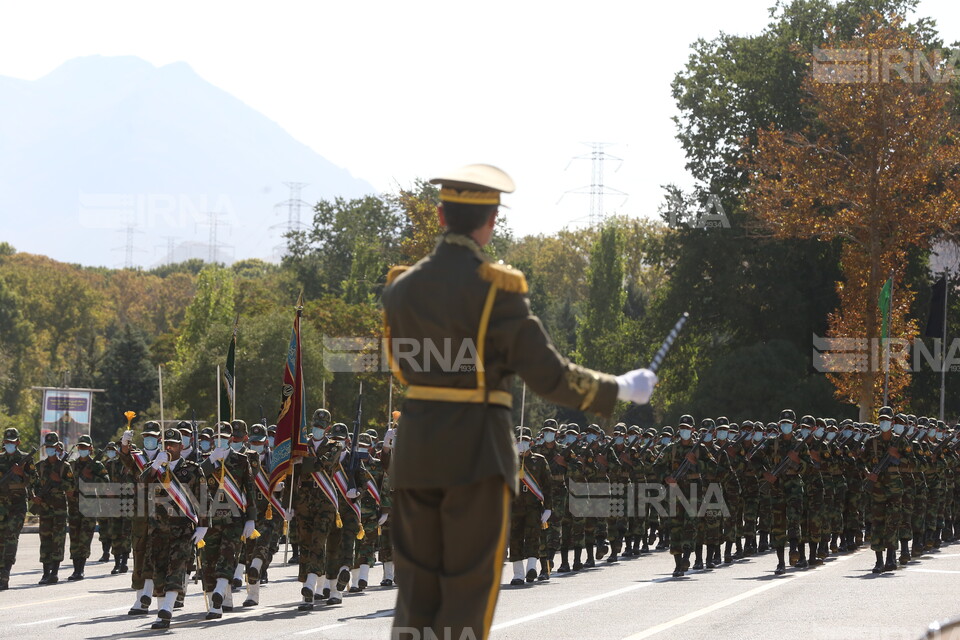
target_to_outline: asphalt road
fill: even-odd
[[[669,576],[674,563],[665,551],[559,577],[544,583],[502,589],[491,638],[622,639],[745,639],[770,640],[852,639],[909,640],[919,637],[931,621],[960,614],[960,596],[956,587],[960,573],[960,543],[927,555],[896,572],[877,576],[870,572],[874,557],[869,550],[828,559],[824,566],[804,571],[790,570],[783,576],[773,576],[776,559],[772,552],[711,571],[695,572],[677,580]],[[371,570],[371,587],[361,594],[348,594],[341,605],[305,613],[295,610],[300,598],[295,565],[278,565],[270,568],[270,584],[262,588],[260,606],[237,610],[218,621],[204,622],[204,599],[197,586],[190,583],[185,608],[175,611],[172,628],[164,633],[149,630],[156,608],[149,617],[130,617],[126,613],[134,601],[128,575],[110,576],[111,563],[89,563],[84,581],[66,582],[72,568],[65,562],[57,586],[36,586],[42,571],[38,561],[39,536],[23,533],[9,591],[0,592],[0,638],[119,638],[167,635],[212,639],[249,637],[299,639],[334,639],[387,638],[397,590],[378,587],[382,575],[379,566]],[[504,584],[513,576],[510,565],[504,565]],[[244,599],[242,591],[233,596],[238,606]]]

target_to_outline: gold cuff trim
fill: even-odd
[[[449,187],[445,187],[440,189],[440,200],[450,202],[468,204],[491,205],[500,205],[500,191],[477,191],[459,190]]]
[[[413,385],[407,388],[406,399],[448,402],[456,402],[482,404],[487,402],[503,406],[507,408],[512,408],[513,397],[509,392],[498,390],[492,390],[488,392],[484,389],[466,389],[462,388]]]

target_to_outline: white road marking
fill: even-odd
[[[92,597],[98,594],[89,593],[91,594],[85,594],[63,598],[42,601],[38,601],[3,607],[0,607],[0,611],[13,609],[17,608],[38,606],[41,605],[67,601]]]
[[[702,616],[766,591],[792,582],[803,577],[817,573],[817,571],[807,571],[797,574],[790,574],[786,578],[774,581],[693,612],[684,615],[629,636],[623,640],[641,640],[657,634],[671,628]],[[855,556],[849,555],[840,557],[828,566],[832,566]]]
[[[924,573],[949,574],[960,574],[960,571],[956,570],[938,570],[932,569],[912,568],[908,568],[907,571],[919,572]]]
[[[28,623],[22,623],[14,626],[23,627],[37,625],[47,623],[64,620],[76,618],[78,616],[66,616],[64,617],[51,618],[32,622]]]
[[[337,624],[333,624],[320,627],[297,632],[293,635],[306,635],[318,632],[332,629],[344,626],[348,623],[339,623]]]

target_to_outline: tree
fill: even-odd
[[[232,324],[234,317],[234,281],[230,271],[216,265],[209,265],[199,273],[196,286],[196,294],[186,309],[184,318],[176,344],[176,358],[173,363],[173,373],[178,373],[191,356],[191,351],[197,347],[216,323]]]
[[[111,328],[109,345],[94,383],[105,392],[96,396],[91,435],[96,443],[103,444],[124,424],[123,412],[133,410],[139,414],[148,409],[158,396],[157,370],[150,360],[150,353],[144,334],[128,323],[121,328]]]
[[[621,368],[623,356],[620,341],[622,335],[624,303],[622,241],[616,225],[606,225],[601,230],[591,253],[588,271],[589,294],[585,303],[577,334],[577,361],[585,366],[603,371],[614,371]]]
[[[932,238],[960,219],[960,132],[952,109],[950,88],[946,83],[905,81],[895,77],[875,82],[823,82],[808,74],[802,84],[809,97],[804,104],[815,116],[815,120],[798,130],[760,129],[757,140],[743,166],[749,173],[751,188],[745,204],[757,214],[761,228],[779,238],[839,240],[844,244],[841,258],[844,280],[836,285],[840,307],[829,316],[831,337],[862,338],[871,346],[879,336],[878,294],[888,274],[896,273],[911,246],[928,247]],[[864,20],[859,35],[846,41],[833,35],[824,48],[906,52],[922,50],[922,43],[894,19],[889,24],[875,16]],[[840,398],[859,404],[861,420],[870,420],[883,384],[879,369],[870,363],[863,372],[830,374]],[[916,335],[916,322],[906,318],[914,293],[901,285],[894,294],[890,335],[909,339]],[[891,371],[890,389],[895,398],[909,380],[906,370]],[[910,79],[914,76],[915,59],[902,61]]]

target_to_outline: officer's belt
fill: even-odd
[[[513,397],[509,392],[498,390],[489,390],[477,388],[472,389],[449,387],[412,385],[407,388],[406,399],[419,400],[481,404],[489,403],[499,405],[511,409]]]

